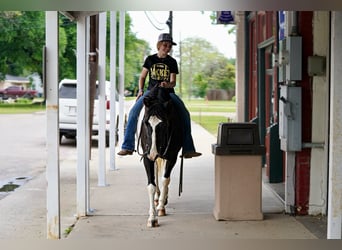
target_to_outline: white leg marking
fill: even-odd
[[[147,224],[148,227],[154,227],[158,226],[158,221],[156,213],[156,210],[154,202],[154,195],[156,191],[156,187],[153,185],[151,184],[147,186],[148,193],[149,197],[150,206],[149,211],[149,216]]]
[[[165,211],[165,203],[168,196],[169,186],[170,180],[170,176],[169,178],[165,178],[164,176],[162,177],[161,178],[161,182],[160,195],[158,204],[157,208],[159,217],[160,216],[164,216],[166,212]],[[163,175],[164,175],[166,164],[167,162],[168,161],[163,159],[161,163],[161,167],[163,170]]]
[[[159,165],[159,159],[161,158],[158,158],[155,162],[154,164],[155,176],[156,191],[154,197],[155,205],[158,205],[159,195],[160,195],[159,182],[159,176],[160,172]]]

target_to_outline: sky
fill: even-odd
[[[190,37],[197,37],[205,39],[209,42],[228,58],[236,58],[236,46],[235,42],[236,40],[235,35],[228,35],[229,26],[225,26],[221,24],[217,25],[211,24],[211,20],[210,17],[211,11],[206,11],[203,13],[200,11],[173,11],[173,39],[178,45],[180,40]],[[132,31],[136,34],[138,38],[143,39],[149,42],[152,52],[156,52],[156,44],[159,33],[169,33],[169,28],[166,22],[169,17],[169,11],[130,11],[128,12],[132,20]],[[152,25],[149,19],[154,23]]]

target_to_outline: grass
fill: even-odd
[[[230,121],[228,117],[224,113],[236,113],[236,103],[232,101],[219,101],[197,100],[183,100],[187,108],[191,114],[191,119],[200,125],[207,130],[207,131],[217,137],[218,124],[221,122],[226,122]],[[45,111],[45,105],[39,100],[36,99],[32,101],[26,100],[20,100],[14,103],[0,103],[0,114],[17,114],[32,113],[41,111]],[[222,112],[222,115],[218,114],[218,113]],[[128,100],[127,96],[125,99]]]
[[[4,103],[0,103],[0,114],[19,114],[32,113],[42,111],[46,110],[45,109],[45,105],[40,101],[42,100],[36,100],[30,101],[32,100],[18,100],[18,102],[8,103],[2,102]]]
[[[231,122],[232,120],[225,113],[236,113],[236,103],[232,101],[222,101],[194,100],[189,100],[191,101],[183,100],[186,106],[191,114],[191,120],[199,124],[210,133],[217,137],[218,127],[219,123],[224,122]],[[222,115],[218,114],[222,112]]]
[[[218,101],[198,100],[183,100],[184,104],[188,107],[189,112],[226,112],[235,113],[236,109],[236,103],[232,101]]]
[[[191,120],[197,123],[207,130],[207,131],[217,137],[218,127],[219,123],[224,122],[232,122],[225,114],[219,115],[216,113],[236,113],[236,102],[231,101],[221,100],[210,101],[202,99],[188,100],[184,97],[183,101],[185,105],[191,114]],[[125,97],[126,100],[135,100],[135,97]]]
[[[217,136],[218,128],[219,123],[224,122],[228,122],[228,118],[224,116],[205,116],[191,115],[191,120],[197,123],[207,130],[207,131],[215,136]]]

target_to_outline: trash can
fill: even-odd
[[[263,220],[262,205],[262,157],[265,153],[265,147],[260,144],[258,128],[256,123],[219,123],[218,132],[217,144],[212,144],[212,153],[215,154],[215,201],[213,213],[216,220]]]

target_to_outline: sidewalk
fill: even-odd
[[[294,218],[283,213],[283,204],[267,185],[263,184],[262,195],[262,204],[264,216],[264,221],[216,221],[212,213],[214,202],[214,156],[211,151],[211,144],[216,143],[216,138],[210,134],[197,124],[192,124],[193,135],[197,150],[204,154],[200,157],[184,160],[183,187],[183,194],[178,197],[179,169],[180,160],[178,161],[172,173],[169,197],[169,203],[166,208],[168,216],[158,218],[160,226],[156,228],[147,228],[148,199],[146,187],[146,176],[143,164],[136,153],[132,156],[118,157],[116,162],[118,170],[112,171],[108,170],[107,177],[108,187],[96,187],[96,178],[91,178],[91,207],[94,211],[92,215],[78,220],[67,237],[69,239],[136,239],[134,240],[155,238],[162,239],[312,239],[316,238],[313,234]],[[96,152],[93,152],[92,171],[94,171],[97,163],[96,158]]]
[[[214,156],[211,151],[211,144],[216,143],[216,138],[210,134],[200,126],[193,123],[192,128],[196,149],[204,155],[200,157],[184,160],[183,187],[183,194],[178,197],[179,170],[180,161],[177,162],[171,177],[169,200],[167,207],[167,216],[159,218],[159,228],[146,228],[148,209],[148,199],[146,187],[146,176],[143,164],[137,154],[116,158],[116,171],[107,169],[107,186],[101,187],[97,185],[98,147],[92,147],[92,159],[90,163],[90,206],[93,211],[92,215],[76,220],[74,216],[76,212],[76,163],[77,157],[75,145],[63,145],[60,149],[60,160],[61,227],[62,239],[109,239],[113,240],[142,239],[209,239],[313,239],[317,237],[295,218],[283,213],[283,203],[267,184],[262,185],[262,209],[265,218],[261,221],[216,221],[213,215],[214,195]],[[9,195],[0,200],[0,239],[47,239],[46,232],[46,180],[44,171]],[[110,152],[107,148],[107,157]]]

